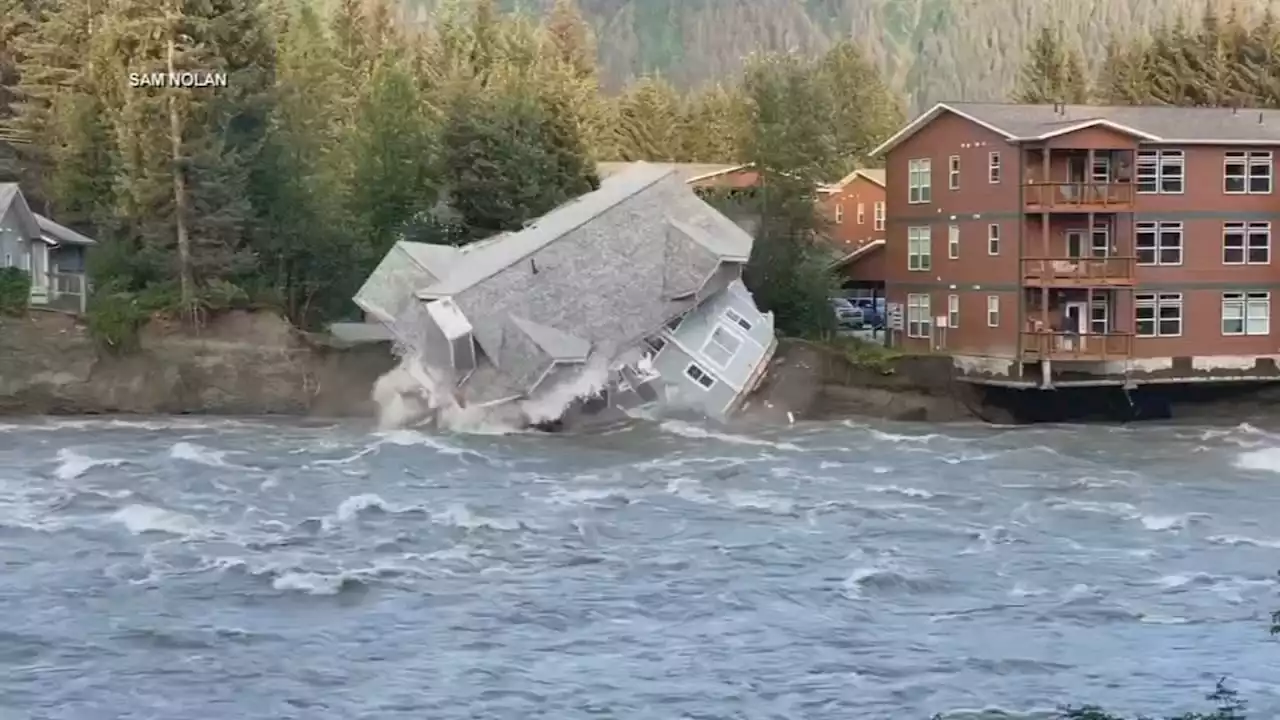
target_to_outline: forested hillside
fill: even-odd
[[[999,0],[664,0],[581,0],[582,9],[599,37],[600,61],[606,86],[613,90],[646,73],[659,72],[679,87],[693,87],[735,75],[741,68],[742,58],[753,52],[791,50],[817,54],[843,39],[852,39],[865,48],[887,74],[890,85],[904,95],[916,111],[938,100],[1003,100],[1015,81],[1022,52],[1042,25],[1061,24],[1067,45],[1077,49],[1090,67],[1096,67],[1104,57],[1106,41],[1112,32],[1140,33],[1177,16],[1199,16],[1206,0]],[[508,4],[545,12],[553,0],[508,0]],[[1240,0],[1240,9],[1252,15],[1275,0]],[[425,9],[445,0],[413,0],[425,14]],[[1226,2],[1207,0],[1225,13]]]

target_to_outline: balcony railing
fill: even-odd
[[[1026,207],[1039,210],[1052,209],[1075,211],[1116,211],[1126,209],[1132,206],[1134,198],[1134,185],[1128,182],[1033,182],[1024,185],[1024,196]]]
[[[1133,285],[1136,265],[1136,257],[1082,257],[1076,258],[1054,257],[1032,257],[1022,259],[1024,284],[1035,286],[1081,287],[1096,286],[1124,286]]]
[[[1128,358],[1131,354],[1133,335],[1128,333],[1080,334],[1057,331],[1028,331],[1022,333],[1022,346],[1024,356],[1030,356],[1035,359],[1093,361],[1103,361]]]

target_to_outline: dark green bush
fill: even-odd
[[[31,287],[31,277],[27,271],[14,267],[0,268],[0,314],[11,315],[22,315],[29,306]]]

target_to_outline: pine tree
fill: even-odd
[[[737,163],[738,147],[743,130],[742,102],[736,88],[731,90],[718,83],[701,91],[687,96],[682,105],[682,127],[686,129],[683,140],[683,153],[690,161],[712,163]]]
[[[568,67],[576,78],[593,83],[597,83],[596,42],[590,27],[583,18],[577,0],[555,0],[545,26],[553,47],[560,61]]]
[[[1108,42],[1104,61],[1100,70],[1097,86],[1097,93],[1100,100],[1105,103],[1119,105],[1135,105],[1150,102],[1150,75],[1146,60],[1148,52],[1145,44],[1113,38]]]
[[[662,78],[647,76],[634,83],[615,101],[615,146],[617,159],[629,161],[683,161],[680,97],[674,88]]]
[[[879,70],[858,46],[849,41],[842,41],[830,49],[819,61],[820,76],[829,86],[833,104],[832,119],[840,164],[835,176],[843,176],[857,167],[866,167],[872,160],[870,152],[905,123],[901,102],[885,83]]]
[[[1044,25],[1040,28],[1023,62],[1013,96],[1015,102],[1030,104],[1061,103],[1087,103],[1089,99],[1089,88],[1079,55],[1065,46],[1061,26]]]

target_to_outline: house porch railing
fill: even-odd
[[[1130,333],[1113,332],[1102,334],[1082,334],[1045,330],[1022,332],[1022,349],[1024,356],[1035,359],[1091,361],[1101,361],[1126,359],[1131,356],[1134,336]]]
[[[47,273],[47,282],[45,288],[37,288],[33,286],[32,295],[33,304],[84,314],[87,308],[87,298],[92,289],[84,273],[54,272]]]
[[[1023,188],[1025,204],[1030,209],[1091,210],[1122,210],[1132,206],[1134,199],[1134,185],[1129,182],[1046,182],[1028,181]]]
[[[1022,259],[1023,283],[1037,285],[1076,285],[1080,286],[1097,285],[1125,285],[1133,283],[1136,269],[1136,257],[1031,257]]]

